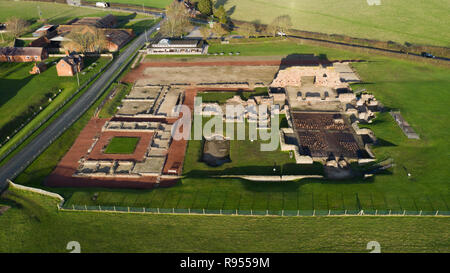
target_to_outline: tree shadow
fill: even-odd
[[[233,13],[234,15],[235,9],[236,11],[236,6],[235,5],[233,6],[229,9],[226,11],[227,16],[230,17]]]

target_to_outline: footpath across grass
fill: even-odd
[[[368,253],[367,243],[374,240],[380,243],[382,252],[450,252],[448,237],[448,219],[441,217],[368,217],[364,216],[340,217],[273,217],[166,215],[77,212],[58,212],[56,208],[57,200],[37,194],[13,189],[10,195],[6,197],[12,200],[0,199],[0,203],[12,206],[4,215],[0,216],[0,252],[52,252],[67,253],[66,246],[69,241],[79,241],[82,253],[95,252],[162,252],[166,253],[181,252],[351,252]]]

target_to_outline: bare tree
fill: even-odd
[[[225,28],[224,28],[222,24],[218,23],[214,23],[212,30],[213,33],[217,36],[221,38],[227,34],[228,34],[228,30]]]
[[[240,34],[245,37],[248,38],[252,36],[255,36],[257,33],[256,29],[254,25],[250,23],[242,23],[244,24],[240,25],[238,30],[239,34]]]
[[[71,32],[66,36],[67,40],[64,42],[63,46],[68,49],[83,53],[90,52],[100,52],[107,48],[107,44],[108,42],[104,30],[93,27],[84,27],[80,26],[71,30]]]
[[[206,40],[210,35],[211,33],[211,28],[210,30],[209,26],[203,26],[199,28],[200,32],[202,36],[202,38]]]
[[[189,14],[187,10],[182,2],[174,1],[166,9],[166,18],[161,27],[161,33],[166,36],[171,37],[175,37],[183,35],[187,29],[190,25]]]
[[[277,17],[268,25],[267,30],[268,34],[271,35],[275,36],[279,32],[287,34],[292,27],[292,23],[291,18],[289,15],[282,15]]]
[[[6,22],[6,28],[14,38],[16,38],[25,33],[28,29],[29,24],[28,23],[27,21],[21,18],[15,17],[10,17]]]

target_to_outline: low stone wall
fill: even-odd
[[[294,175],[272,176],[268,176],[248,175],[221,175],[215,177],[226,178],[239,178],[251,181],[262,182],[283,182],[292,181],[309,178],[320,179],[321,179],[325,178],[321,175]]]
[[[64,198],[60,195],[55,193],[50,192],[40,189],[29,187],[13,183],[11,180],[7,180],[9,184],[9,187],[26,191],[29,191],[40,194],[55,198],[61,201],[62,202],[64,202]]]

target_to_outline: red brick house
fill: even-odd
[[[64,57],[57,63],[56,68],[58,76],[74,76],[76,73],[81,72],[83,66],[83,62],[82,57],[78,54],[71,54],[69,55]]]
[[[48,56],[47,50],[41,47],[0,47],[0,62],[39,62],[45,60]]]

